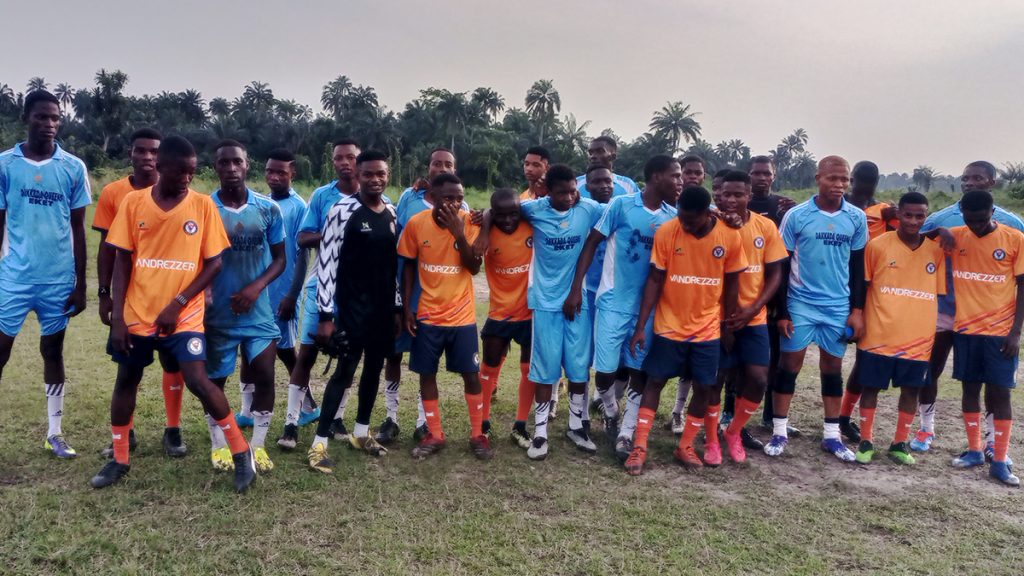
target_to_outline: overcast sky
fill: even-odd
[[[20,90],[32,75],[78,87],[90,86],[98,68],[121,69],[129,75],[128,94],[199,89],[205,98],[237,96],[251,80],[268,82],[277,97],[295,99],[318,110],[322,84],[341,74],[375,88],[382,104],[398,112],[427,85],[463,92],[479,86],[494,87],[510,105],[522,107],[526,90],[538,78],[552,78],[562,98],[562,112],[590,122],[592,135],[608,127],[628,141],[646,130],[653,112],[669,101],[680,100],[698,110],[705,140],[743,139],[756,153],[765,152],[795,128],[807,129],[815,156],[837,153],[855,160],[874,159],[883,171],[910,171],[921,163],[955,175],[971,160],[1024,161],[1024,2],[929,0],[813,0],[701,2],[674,0],[517,0],[498,2],[478,0],[179,1],[163,3],[107,1],[3,2],[5,56],[0,63],[0,81]]]

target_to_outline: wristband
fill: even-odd
[[[178,294],[174,299],[174,301],[178,303],[179,305],[183,306],[187,305],[188,301],[184,296],[183,294]]]
[[[99,297],[108,296],[110,296],[111,292],[111,291],[110,287],[106,287],[103,286],[99,287],[97,292]]]

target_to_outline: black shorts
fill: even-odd
[[[455,327],[436,326],[417,321],[417,334],[413,340],[409,363],[410,370],[419,374],[437,374],[442,353],[446,359],[446,367],[449,372],[462,373],[479,373],[479,343],[475,324]]]
[[[859,383],[863,387],[884,390],[888,389],[891,382],[894,387],[923,388],[929,381],[929,362],[881,355],[858,349],[856,357]]]
[[[954,338],[954,357],[953,378],[964,382],[990,384],[1012,389],[1015,388],[1015,378],[1018,365],[1018,355],[1008,358],[1001,353],[1001,348],[1006,338],[1002,336],[974,335],[955,333]]]
[[[532,320],[514,321],[499,320],[488,318],[485,322],[480,334],[482,338],[497,338],[509,341],[514,341],[522,347],[526,348],[530,347],[532,330]]]
[[[655,335],[643,365],[643,370],[650,377],[666,380],[673,377],[679,377],[685,380],[692,380],[696,385],[711,386],[716,385],[721,343],[718,339],[704,342],[694,342],[678,341]]]
[[[206,345],[205,334],[198,332],[182,332],[163,337],[130,335],[130,341],[131,347],[127,354],[115,351],[109,339],[107,345],[107,352],[116,363],[131,367],[142,368],[149,366],[154,361],[154,351],[160,352],[162,356],[172,358],[179,363],[184,362],[197,361],[206,362]]]

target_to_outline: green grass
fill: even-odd
[[[403,372],[400,443],[387,456],[375,461],[332,442],[337,471],[330,477],[306,470],[303,452],[288,454],[269,448],[277,467],[243,497],[232,493],[230,476],[213,472],[208,462],[206,429],[198,402],[186,395],[183,423],[190,454],[182,460],[165,459],[159,447],[164,415],[156,367],[144,378],[135,420],[141,444],[126,483],[99,492],[86,483],[102,464],[97,452],[109,442],[108,409],[115,368],[103,352],[105,335],[93,298],[84,314],[71,322],[65,347],[68,376],[65,431],[81,456],[72,462],[56,461],[41,450],[46,424],[36,324],[31,318],[17,341],[0,390],[0,555],[3,574],[322,574],[821,574],[826,573],[1019,574],[1024,563],[1024,504],[1020,493],[989,482],[984,471],[953,471],[947,463],[964,445],[956,383],[943,381],[937,446],[912,469],[901,469],[881,458],[869,467],[842,465],[819,451],[820,409],[811,353],[794,405],[793,421],[807,432],[780,461],[752,453],[749,464],[688,473],[671,462],[674,439],[658,425],[652,436],[650,465],[644,477],[630,478],[613,462],[602,437],[596,457],[576,453],[564,438],[565,404],[551,430],[552,452],[548,460],[534,464],[504,438],[514,411],[517,371],[514,361],[504,370],[494,413],[496,458],[486,463],[474,460],[466,447],[468,423],[460,386],[449,374],[441,378],[442,406],[450,448],[434,459],[418,463],[410,458],[416,379]],[[889,392],[880,399],[876,436],[882,453],[895,424],[895,395]],[[279,368],[277,408],[271,443],[281,428],[287,377]],[[321,395],[323,361],[315,368],[314,391]],[[237,404],[237,378],[228,384],[229,399]],[[308,445],[313,429],[301,430],[301,447]],[[98,236],[90,231],[89,255],[94,255]],[[1013,441],[1011,452],[1023,458],[1020,440]],[[668,390],[662,404],[663,416],[675,390]],[[374,426],[382,419],[382,399],[373,417]]]

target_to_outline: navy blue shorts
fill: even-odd
[[[1000,351],[1006,337],[977,335],[968,335],[957,333],[954,336],[954,358],[953,377],[962,382],[980,383],[996,385],[1010,389],[1015,388],[1015,378],[1018,362],[1016,353],[1012,358],[1006,358]]]
[[[441,358],[442,352],[446,359],[446,367],[449,372],[462,373],[474,373],[479,371],[479,343],[475,324],[455,327],[436,326],[417,321],[417,335],[412,341],[412,348],[409,361],[410,370],[419,374],[437,374]]]
[[[206,361],[206,342],[204,333],[194,332],[183,332],[163,337],[150,337],[134,335],[130,335],[131,348],[126,355],[114,350],[108,337],[107,352],[115,363],[137,368],[143,368],[153,363],[155,351],[174,359],[178,362]]]
[[[485,322],[480,334],[483,339],[489,337],[502,339],[508,341],[514,341],[522,347],[529,348],[532,336],[532,320],[514,321],[499,320],[488,318]]]
[[[856,362],[858,373],[858,379],[861,386],[874,389],[887,390],[891,382],[894,387],[923,388],[929,381],[929,362],[881,355],[858,349],[856,357]]]
[[[690,342],[676,341],[655,334],[642,368],[649,377],[665,380],[674,377],[692,381],[698,385],[711,386],[716,384],[720,351],[720,341]]]
[[[770,362],[770,345],[768,328],[766,324],[754,326],[747,326],[734,333],[735,337],[732,352],[726,352],[723,347],[720,353],[720,369],[731,369],[742,365],[769,366]]]

